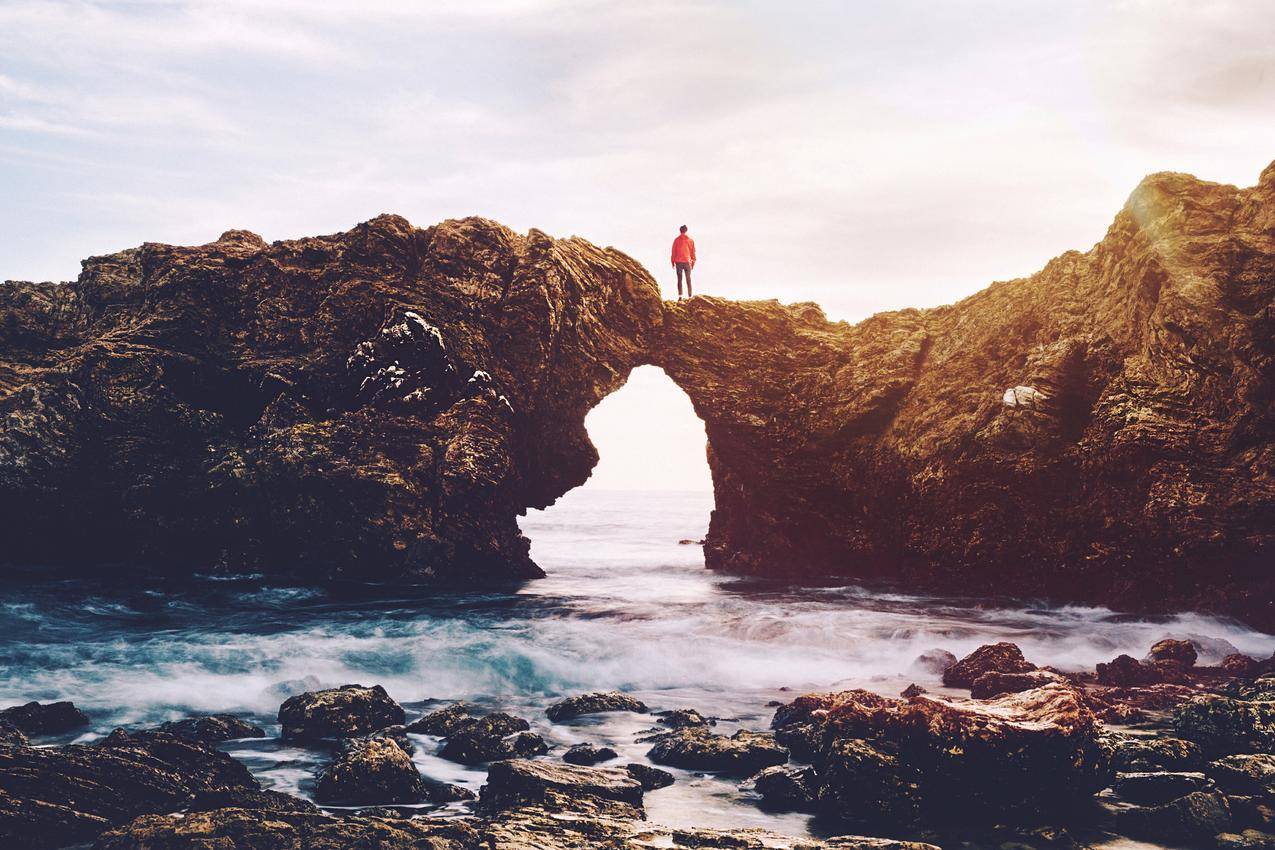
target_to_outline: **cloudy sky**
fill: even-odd
[[[698,241],[700,290],[735,297],[820,301],[833,318],[859,319],[881,309],[948,303],[991,282],[1030,273],[1062,250],[1091,246],[1144,173],[1171,169],[1247,186],[1275,156],[1275,17],[1268,2],[1030,2],[800,2],[565,0],[250,0],[83,2],[0,0],[0,278],[69,280],[83,257],[146,242],[202,243],[235,226],[275,239],[338,231],[382,212],[398,212],[419,225],[469,213],[615,246],[641,259],[669,288],[668,243],[684,221]],[[589,422],[604,457],[595,479],[603,486],[703,486],[702,434],[684,398],[652,369],[603,404]]]

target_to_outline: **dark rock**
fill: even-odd
[[[605,761],[617,758],[618,754],[615,750],[609,747],[600,747],[587,743],[582,743],[571,746],[562,757],[565,762],[578,765],[592,765]]]
[[[1219,850],[1275,850],[1275,835],[1253,829],[1247,829],[1240,833],[1221,833],[1216,838],[1216,843]]]
[[[1097,664],[1097,681],[1103,685],[1124,687],[1153,685],[1163,683],[1180,683],[1186,681],[1185,667],[1178,662],[1170,661],[1161,661],[1149,663],[1141,662],[1128,655],[1120,655],[1110,662]]]
[[[1125,687],[1087,688],[1084,693],[1086,702],[1105,723],[1134,723],[1143,721],[1151,714],[1162,714],[1199,695],[1200,691],[1190,686],[1163,683]]]
[[[1115,824],[1118,831],[1131,836],[1173,845],[1198,846],[1231,828],[1231,817],[1226,798],[1216,792],[1192,792],[1160,806],[1133,807],[1117,810]]]
[[[1119,772],[1190,771],[1197,771],[1203,768],[1204,760],[1199,746],[1193,742],[1177,738],[1108,736],[1106,740],[1111,744],[1110,760],[1112,769]]]
[[[940,676],[957,663],[958,659],[953,653],[942,649],[932,649],[921,653],[912,663],[913,668],[929,673]]]
[[[539,735],[526,731],[530,728],[527,721],[502,712],[497,712],[473,720],[461,726],[449,736],[439,754],[444,759],[472,765],[500,759],[523,758],[547,753],[548,747]]]
[[[1234,676],[1245,678],[1252,678],[1258,676],[1261,670],[1261,663],[1245,654],[1235,653],[1223,658],[1220,666],[1227,673]]]
[[[899,758],[884,752],[863,740],[847,738],[837,740],[831,745],[821,765],[820,772],[821,785],[818,791],[818,810],[823,817],[844,824],[877,828],[884,826],[897,828],[912,826],[920,816],[921,796],[915,771],[901,764]]]
[[[279,709],[279,721],[282,727],[282,737],[287,740],[308,741],[357,737],[391,726],[404,724],[405,711],[379,686],[346,685],[338,688],[300,694],[285,701]]]
[[[196,812],[213,811],[226,808],[249,809],[276,812],[319,812],[318,808],[308,800],[278,791],[246,788],[228,788],[197,792],[186,807],[187,811]]]
[[[0,711],[0,720],[7,721],[27,735],[36,736],[58,734],[71,731],[89,724],[89,718],[71,702],[64,701],[45,704],[30,702],[23,705],[11,707]]]
[[[1118,773],[1112,787],[1122,799],[1140,805],[1160,805],[1195,791],[1207,791],[1212,789],[1212,781],[1202,773],[1190,772],[1137,772],[1135,773]]]
[[[435,780],[426,777],[423,779],[428,799],[432,802],[440,804],[454,802],[471,800],[475,799],[477,795],[465,787]]]
[[[1206,769],[1207,773],[1223,789],[1228,793],[1261,796],[1275,801],[1275,755],[1268,753],[1258,754],[1239,754],[1227,756],[1209,763]]]
[[[625,803],[639,809],[642,805],[643,789],[642,784],[624,769],[587,767],[543,761],[516,759],[496,762],[489,765],[487,781],[480,791],[480,804],[487,812],[523,805],[543,802],[547,792],[555,792],[573,797],[593,797]]]
[[[699,712],[693,709],[679,709],[663,712],[656,712],[659,716],[658,723],[674,728],[698,727],[711,725],[715,725],[715,721],[704,718]]]
[[[653,762],[689,769],[746,776],[769,766],[782,764],[788,761],[789,752],[777,743],[773,735],[745,730],[739,730],[729,737],[715,734],[702,727],[693,727],[670,732],[660,736],[647,755]]]
[[[264,818],[259,811],[230,808],[186,815],[155,815],[142,817],[101,837],[94,850],[269,850],[350,850],[355,847],[384,850],[479,850],[479,837],[473,826],[453,819],[351,817],[339,818],[315,812],[275,812]]]
[[[579,695],[565,699],[549,707],[545,712],[551,721],[558,722],[590,714],[610,712],[630,712],[645,713],[649,710],[644,703],[628,695],[617,692],[604,692]]]
[[[458,702],[444,708],[428,714],[406,726],[406,731],[411,733],[424,734],[442,737],[446,737],[458,731],[473,720],[469,706],[462,702]]]
[[[161,724],[157,730],[180,737],[208,744],[214,744],[236,739],[265,737],[265,732],[260,727],[235,716],[226,714],[192,717]]]
[[[93,746],[118,752],[128,752],[140,759],[154,758],[178,774],[192,790],[205,790],[257,788],[257,783],[243,764],[209,745],[153,730],[129,731],[117,728]]]
[[[1166,661],[1176,662],[1186,669],[1195,665],[1198,655],[1196,648],[1191,641],[1166,638],[1155,643],[1151,648],[1146,659],[1147,662]]]
[[[1181,704],[1175,711],[1173,723],[1176,735],[1199,744],[1206,757],[1213,758],[1225,755],[1250,752],[1275,752],[1275,701],[1248,701],[1210,694],[1199,696]]]
[[[650,791],[669,786],[675,783],[675,777],[667,771],[647,765],[636,763],[628,763],[624,768],[630,775],[640,783],[644,791]]]
[[[908,698],[928,693],[927,689],[915,683],[912,683],[900,692],[900,696],[904,698]]]
[[[813,812],[817,801],[819,778],[812,768],[791,768],[780,766],[774,766],[763,769],[750,780],[754,790],[762,799],[764,805],[773,809]]]
[[[23,746],[29,743],[27,736],[16,726],[8,721],[0,720],[0,745],[10,745]]]
[[[1053,683],[1065,683],[1065,679],[1058,674],[1043,670],[1035,670],[1030,672],[1008,673],[993,671],[979,675],[973,682],[971,688],[971,696],[976,699],[988,699],[1005,694],[1022,692]]]
[[[1025,660],[1020,649],[1014,644],[1005,642],[982,646],[946,670],[941,677],[945,686],[970,689],[975,680],[988,673],[1023,673],[1035,670],[1035,666]]]
[[[346,740],[338,757],[319,773],[315,787],[315,799],[322,803],[336,803],[348,805],[402,803],[417,803],[428,799],[428,793],[422,778],[408,752],[391,736],[376,733],[368,736]]]

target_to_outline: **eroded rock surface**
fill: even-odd
[[[279,715],[283,739],[302,741],[313,741],[330,738],[339,739],[364,735],[389,727],[404,724],[405,712],[388,694],[382,686],[345,685],[339,688],[304,693],[290,698],[281,705]]]

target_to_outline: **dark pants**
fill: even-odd
[[[693,293],[691,287],[691,263],[679,262],[675,264],[677,277],[678,293],[680,298],[682,294],[682,283],[683,275],[685,275],[687,297],[692,297]]]

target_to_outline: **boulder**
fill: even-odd
[[[190,717],[177,721],[170,721],[159,725],[158,731],[208,744],[215,744],[236,739],[265,737],[265,732],[261,727],[229,714]]]
[[[7,721],[28,736],[35,736],[59,734],[81,728],[89,724],[89,718],[71,702],[65,701],[43,704],[33,701],[23,705],[7,708],[0,712],[0,721]]]
[[[248,809],[275,812],[318,812],[319,808],[308,800],[278,791],[249,788],[225,788],[197,792],[187,805],[186,810],[192,812],[204,812],[227,808]]]
[[[682,728],[715,725],[715,721],[704,718],[696,709],[678,709],[664,712],[657,712],[659,724],[675,728]]]
[[[645,713],[649,710],[644,703],[631,696],[618,692],[596,692],[570,697],[552,705],[545,711],[551,721],[559,722],[590,714],[610,712],[628,712]]]
[[[1198,655],[1195,645],[1190,640],[1180,640],[1165,638],[1155,643],[1151,648],[1145,660],[1149,662],[1168,661],[1177,663],[1186,669],[1195,665]]]
[[[1160,737],[1134,737],[1108,734],[1103,736],[1103,743],[1110,748],[1109,759],[1113,770],[1119,772],[1195,771],[1201,770],[1205,762],[1198,744],[1180,738]]]
[[[1097,668],[1097,680],[1099,684],[1118,687],[1133,687],[1153,685],[1163,683],[1181,683],[1187,681],[1186,668],[1177,661],[1169,661],[1141,662],[1128,655],[1121,655],[1106,663],[1098,663]]]
[[[899,693],[902,698],[908,698],[928,693],[927,689],[915,683],[911,683]]]
[[[0,720],[0,745],[10,745],[23,746],[29,744],[29,740],[26,735],[15,725],[8,721],[4,721]]]
[[[1275,801],[1275,754],[1267,753],[1239,754],[1227,756],[1210,762],[1206,768],[1208,775],[1227,793],[1262,797]]]
[[[762,798],[763,805],[770,809],[814,812],[818,797],[819,777],[812,768],[792,768],[781,766],[774,766],[763,769],[750,780],[754,791]]]
[[[495,762],[489,766],[487,781],[480,791],[480,805],[486,811],[490,812],[528,804],[539,804],[551,792],[574,798],[591,797],[628,804],[640,811],[643,799],[643,785],[624,769],[587,767],[544,761],[514,759]]]
[[[322,803],[353,805],[416,803],[429,799],[428,791],[420,774],[407,751],[390,735],[374,734],[344,741],[338,757],[318,773],[315,789],[315,799]]]
[[[931,649],[923,652],[913,660],[912,667],[917,670],[934,675],[940,676],[957,663],[958,659],[953,653],[942,649]]]
[[[401,706],[391,698],[382,686],[346,685],[338,688],[304,693],[290,698],[283,703],[279,711],[279,721],[282,727],[282,738],[293,741],[311,741],[357,737],[391,726],[404,724],[405,713]]]
[[[919,819],[922,802],[918,776],[913,768],[900,763],[900,759],[863,740],[847,738],[837,740],[831,745],[822,762],[819,775],[821,782],[817,797],[818,810],[821,816],[836,823],[877,829],[910,827]]]
[[[1120,798],[1139,805],[1161,805],[1195,791],[1207,791],[1212,789],[1212,782],[1205,774],[1196,772],[1131,772],[1118,774],[1111,787]]]
[[[578,765],[592,765],[617,758],[618,754],[614,749],[605,746],[599,747],[589,743],[580,743],[569,747],[562,757],[565,762]]]
[[[1178,706],[1174,714],[1173,723],[1176,735],[1199,744],[1206,757],[1213,758],[1231,754],[1255,752],[1275,752],[1275,701],[1249,701],[1213,694],[1206,694],[1194,698]]]
[[[1034,670],[1029,672],[1009,673],[994,671],[982,674],[975,679],[971,686],[971,696],[976,699],[988,699],[1005,694],[1016,693],[1037,688],[1050,683],[1065,683],[1066,679],[1059,674],[1044,670]]]
[[[1134,806],[1118,809],[1115,814],[1115,828],[1121,833],[1135,837],[1177,846],[1204,846],[1206,842],[1211,843],[1215,836],[1230,829],[1232,821],[1226,798],[1217,792],[1195,791],[1159,806]]]
[[[942,675],[943,684],[950,687],[971,689],[975,680],[988,673],[1025,673],[1035,670],[1036,666],[1026,661],[1019,647],[1013,643],[1002,642],[982,646],[944,671]]]
[[[502,712],[496,712],[480,718],[473,719],[461,725],[448,736],[443,747],[439,752],[440,757],[460,763],[474,765],[501,759],[524,758],[547,753],[548,747],[539,735],[527,731],[530,727],[527,721]]]
[[[667,771],[651,766],[638,763],[628,763],[624,768],[630,775],[640,783],[644,791],[650,791],[669,786],[675,783],[675,777]]]
[[[458,731],[473,719],[469,706],[462,702],[458,702],[441,709],[430,713],[406,726],[406,731],[411,733],[431,735],[439,737],[446,737]]]
[[[658,737],[647,755],[653,762],[689,769],[743,776],[751,774],[769,766],[782,764],[788,761],[789,752],[777,743],[773,735],[745,730],[739,730],[729,737],[713,733],[702,727],[690,727],[667,733]]]
[[[254,789],[259,786],[243,764],[209,745],[153,730],[131,731],[117,728],[93,746],[117,752],[128,752],[140,760],[155,759],[178,774],[192,790]]]
[[[1230,675],[1242,678],[1254,678],[1262,672],[1262,663],[1247,655],[1239,653],[1234,653],[1226,656],[1222,659],[1220,666],[1223,671]]]

